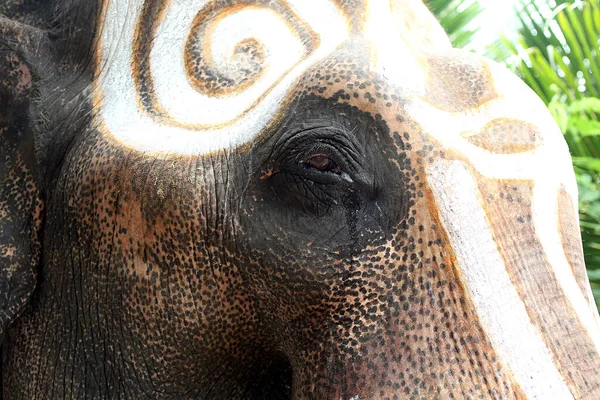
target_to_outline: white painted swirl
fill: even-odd
[[[104,128],[113,137],[129,147],[148,152],[187,154],[200,154],[244,144],[257,136],[274,116],[293,83],[310,65],[329,54],[348,36],[348,27],[342,14],[332,3],[312,0],[291,0],[281,3],[281,9],[248,3],[223,7],[224,2],[211,2],[207,0],[180,0],[167,2],[152,30],[144,26],[144,0],[128,1],[109,0],[105,9],[99,47],[100,57],[96,83],[99,97],[98,107]],[[203,47],[203,63],[209,64],[216,74],[227,74],[233,68],[240,68],[239,54],[241,46],[250,43],[251,48],[258,48],[259,72],[238,89],[219,94],[198,88],[186,67],[186,47],[195,34]],[[140,36],[148,42],[147,70],[139,71],[140,63]],[[210,21],[201,21],[203,30],[196,32],[197,18],[206,7],[213,11]],[[306,39],[299,35],[297,26],[307,27],[315,41],[309,46]],[[220,8],[224,8],[223,14],[214,14]],[[140,79],[147,82],[140,86]]]
[[[176,121],[186,124],[217,125],[230,122],[241,115],[290,69],[302,59],[305,51],[304,46],[285,21],[272,10],[267,8],[252,8],[239,10],[218,21],[212,30],[212,36],[203,40],[209,40],[212,58],[217,66],[225,67],[237,44],[248,38],[255,38],[267,49],[267,73],[249,88],[241,93],[226,98],[210,97],[197,91],[190,84],[182,58],[188,34],[180,31],[182,26],[191,26],[196,13],[192,6],[193,0],[179,1],[168,9],[153,46],[150,64],[157,95],[162,105]]]

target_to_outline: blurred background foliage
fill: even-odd
[[[580,220],[585,260],[596,301],[600,306],[600,0],[519,0],[514,7],[515,24],[489,43],[483,53],[489,57],[508,66],[524,80],[540,97],[546,104],[563,132],[571,152],[579,190]],[[455,47],[468,47],[478,33],[478,19],[485,7],[478,0],[426,0],[427,4],[447,32]]]
[[[482,5],[476,0],[430,0],[426,2],[430,10],[436,17],[446,32],[455,47],[463,48],[469,44],[478,30],[473,23],[483,10]]]

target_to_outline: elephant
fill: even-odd
[[[500,64],[453,47],[438,23],[420,0],[5,0],[0,6],[0,284],[1,398],[24,399],[600,399],[600,323],[586,275],[578,223],[577,190],[568,147],[546,107],[526,85]]]

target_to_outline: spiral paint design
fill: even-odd
[[[191,82],[202,93],[213,96],[232,95],[248,89],[264,76],[268,68],[269,55],[284,52],[295,54],[298,59],[282,60],[284,62],[274,66],[279,74],[284,74],[302,58],[307,57],[319,43],[317,35],[301,24],[293,13],[283,7],[281,2],[272,7],[256,4],[248,4],[243,7],[239,4],[223,7],[217,9],[206,7],[195,17],[191,31],[186,43],[184,56],[186,71]],[[273,41],[271,36],[276,30],[278,34],[289,36],[284,40]],[[255,21],[263,21],[268,29],[257,26]],[[212,42],[213,37],[219,37],[224,39],[216,44]],[[223,32],[232,26],[236,26],[235,32]],[[290,44],[296,48],[289,49]]]
[[[181,0],[175,1],[139,0],[132,8],[131,3],[110,0],[104,10],[97,80],[102,120],[109,133],[128,146],[145,151],[186,153],[191,154],[204,153],[245,143],[257,135],[271,119],[292,84],[308,66],[330,53],[349,35],[345,18],[333,3],[301,0],[275,0],[233,1]]]

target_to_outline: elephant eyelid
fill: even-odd
[[[337,162],[331,157],[325,153],[316,153],[311,156],[307,159],[300,162],[300,164],[308,168],[313,168],[320,171],[337,173],[342,172]]]

